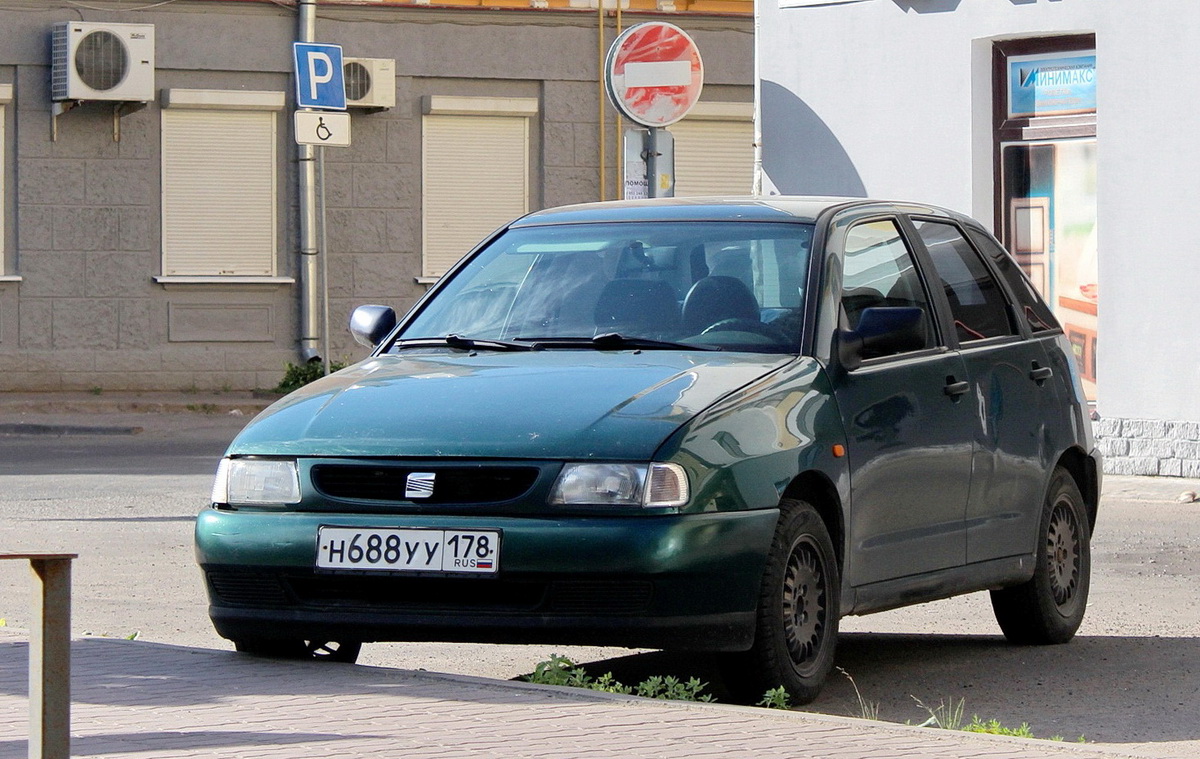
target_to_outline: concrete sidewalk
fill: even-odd
[[[1125,756],[1102,747],[1000,737],[811,714],[722,705],[656,701],[584,691],[468,677],[330,663],[271,661],[225,652],[136,641],[89,638],[73,642],[73,756],[135,757],[139,759],[205,757],[296,759],[316,757],[499,757],[506,759],[533,757],[650,757],[859,758],[998,759],[1093,758]],[[28,721],[26,692],[27,643],[10,633],[0,633],[0,759],[25,758]]]

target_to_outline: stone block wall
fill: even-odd
[[[1192,478],[1200,478],[1200,423],[1157,420],[1102,418],[1093,422],[1097,443],[1104,456],[1104,469],[1107,474],[1135,475],[1155,475]]]

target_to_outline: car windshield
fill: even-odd
[[[530,344],[538,348],[652,349],[716,349],[778,353],[799,351],[812,225],[787,222],[688,222],[579,223],[509,229],[457,271],[406,325],[391,348],[392,352],[442,339],[452,347],[494,348],[485,341]]]

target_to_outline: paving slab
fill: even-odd
[[[72,642],[73,757],[208,758],[411,757],[415,758],[502,757],[506,759],[594,757],[689,759],[708,756],[803,759],[921,757],[927,759],[1105,759],[1128,755],[1104,747],[1008,738],[820,715],[724,705],[658,701],[569,689],[416,671],[319,662],[274,661],[219,651],[139,641],[90,638]],[[26,757],[28,710],[26,680],[28,644],[10,631],[0,634],[0,759]]]

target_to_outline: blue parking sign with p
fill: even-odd
[[[342,49],[340,45],[295,42],[294,51],[298,107],[335,110],[347,110],[345,91]]]

